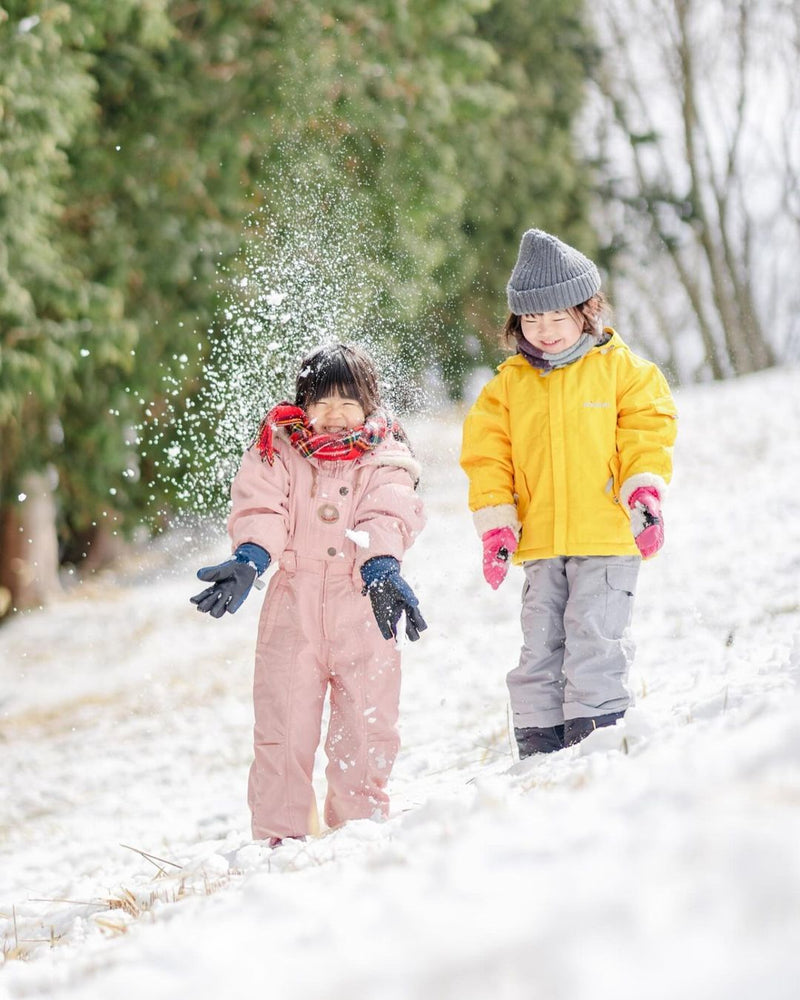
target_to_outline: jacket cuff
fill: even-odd
[[[236,548],[234,555],[237,561],[253,564],[259,576],[264,573],[269,566],[271,561],[270,553],[257,543],[243,543]]]
[[[369,587],[387,578],[394,573],[399,572],[400,564],[394,557],[386,555],[374,556],[368,560],[361,566],[360,571],[364,584]]]
[[[501,528],[511,528],[519,539],[521,531],[521,525],[518,519],[516,506],[512,504],[503,504],[495,506],[483,507],[473,512],[473,523],[480,538],[488,531]]]
[[[620,489],[620,501],[627,510],[630,505],[630,498],[635,491],[640,488],[647,488],[654,489],[658,494],[659,501],[663,502],[667,489],[667,483],[663,478],[655,474],[647,473],[640,473],[629,477],[623,483]]]

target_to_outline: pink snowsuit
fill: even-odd
[[[303,457],[280,431],[276,432],[274,465],[264,462],[254,446],[246,452],[232,486],[232,509],[228,525],[234,548],[249,541],[265,548],[279,568],[270,581],[260,617],[254,677],[254,760],[250,770],[248,793],[254,839],[299,837],[319,830],[312,776],[326,691],[330,684],[330,720],[325,748],[328,759],[325,821],[331,828],[351,819],[387,816],[389,801],[385,789],[399,746],[397,723],[400,686],[400,657],[395,641],[381,636],[367,596],[362,595],[361,565],[373,556],[388,555],[400,560],[424,524],[423,506],[414,489],[419,467],[406,447],[392,438],[353,462],[333,462]]]

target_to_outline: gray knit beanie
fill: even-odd
[[[537,229],[525,231],[521,241],[518,258],[507,286],[509,310],[516,315],[539,313],[577,306],[589,300],[600,289],[601,281],[596,265],[581,253],[550,234]]]

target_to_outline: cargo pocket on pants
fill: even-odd
[[[632,620],[633,602],[639,570],[638,560],[632,564],[619,564],[606,566],[606,605],[604,623],[605,637],[612,639],[620,639]]]

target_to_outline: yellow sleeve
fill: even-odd
[[[514,478],[511,449],[509,413],[502,375],[497,375],[486,385],[465,418],[460,463],[469,479],[469,508],[473,511],[486,507],[515,503],[514,490]]]
[[[656,365],[637,359],[631,370],[629,381],[618,401],[617,445],[620,467],[621,494],[623,499],[638,485],[654,485],[663,488],[671,480],[673,447],[677,431],[677,410],[665,378]]]

